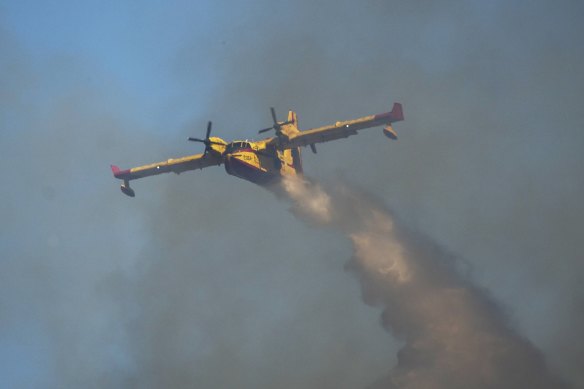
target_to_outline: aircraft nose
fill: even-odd
[[[225,166],[232,166],[233,163],[237,162],[237,158],[231,153],[229,153],[225,155],[224,160]]]

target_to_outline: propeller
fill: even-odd
[[[271,114],[274,124],[273,126],[259,130],[258,134],[259,133],[263,133],[271,130],[275,130],[277,135],[279,136],[281,131],[281,128],[283,125],[292,124],[293,122],[294,121],[278,122],[276,115],[274,107],[270,107],[270,110]]]
[[[211,149],[211,145],[213,144],[222,145],[222,143],[212,141],[209,139],[211,132],[212,127],[212,123],[213,122],[209,121],[207,126],[206,135],[205,139],[196,138],[190,137],[188,139],[189,141],[198,142],[205,144],[205,148],[204,152],[205,156]]]

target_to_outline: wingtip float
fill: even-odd
[[[235,140],[229,143],[218,137],[211,137],[212,122],[208,123],[205,139],[189,138],[190,141],[203,143],[205,148],[203,153],[159,162],[124,170],[115,165],[110,166],[115,178],[122,180],[121,191],[128,196],[135,197],[135,192],[130,186],[131,180],[169,172],[179,173],[190,170],[202,169],[210,166],[223,164],[227,173],[263,186],[269,185],[286,175],[302,175],[301,148],[308,146],[316,154],[316,143],[322,143],[355,135],[360,130],[384,125],[383,134],[393,140],[397,140],[397,134],[393,128],[392,123],[404,120],[403,109],[401,103],[394,103],[392,110],[381,114],[367,116],[307,130],[299,130],[297,116],[294,111],[289,111],[287,121],[278,121],[274,108],[270,109],[273,122],[272,126],[262,129],[259,133],[275,130],[275,136],[256,141],[247,141]]]

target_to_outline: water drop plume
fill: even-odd
[[[567,386],[549,370],[541,354],[528,340],[522,337],[512,328],[501,309],[484,289],[475,286],[463,272],[464,262],[422,234],[404,226],[378,199],[345,183],[324,186],[306,179],[286,178],[281,185],[291,204],[291,212],[301,220],[311,225],[337,229],[351,241],[354,253],[345,268],[359,279],[364,303],[382,308],[381,323],[386,330],[403,341],[396,366],[388,366],[388,374],[372,384],[371,388],[562,388]]]

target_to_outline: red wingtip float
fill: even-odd
[[[229,143],[218,137],[211,137],[211,122],[208,123],[205,139],[189,138],[190,141],[203,143],[205,148],[203,153],[164,161],[156,163],[124,170],[114,165],[110,165],[114,177],[123,180],[121,191],[132,198],[136,195],[129,185],[130,180],[170,172],[179,173],[190,170],[202,169],[210,166],[224,164],[227,173],[261,185],[268,185],[287,175],[302,175],[301,148],[308,146],[316,154],[316,143],[321,143],[356,135],[358,130],[384,125],[383,134],[396,141],[397,135],[391,123],[404,120],[402,105],[394,102],[392,110],[381,114],[367,116],[307,130],[298,130],[297,114],[289,110],[287,122],[278,122],[274,108],[270,109],[273,123],[270,127],[260,130],[259,133],[275,130],[275,136],[256,141],[236,140]]]

